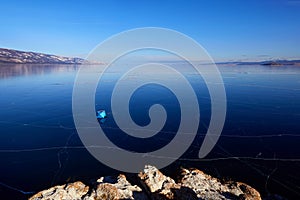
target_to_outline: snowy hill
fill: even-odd
[[[0,48],[0,63],[4,63],[25,64],[82,64],[85,60],[81,58],[74,58],[52,55],[40,53],[31,52],[27,52],[15,50],[10,49]]]

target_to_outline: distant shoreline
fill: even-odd
[[[49,64],[76,65],[80,65],[84,64],[86,65],[101,64],[105,64],[102,62],[92,63],[82,58],[70,57],[66,57],[48,54],[33,52],[22,51],[4,48],[0,48],[0,65],[7,64]],[[283,66],[285,65],[300,66],[300,60],[266,60],[264,61],[257,61],[249,62],[239,61],[217,62],[214,64],[221,65],[251,65],[274,66]],[[168,62],[167,60],[162,62]]]
[[[300,66],[300,60],[276,60],[272,61],[267,60],[265,61],[249,62],[218,62],[215,64],[224,65],[228,65],[226,64],[235,65],[254,65],[271,66],[283,66],[287,65]]]

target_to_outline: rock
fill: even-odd
[[[216,178],[212,177],[197,169],[182,169],[179,175],[179,180],[176,184],[175,180],[170,177],[166,176],[155,167],[153,166],[147,165],[143,171],[138,174],[139,175],[133,179],[138,183],[140,181],[141,187],[134,185],[127,180],[125,175],[120,175],[116,177],[111,176],[101,177],[89,187],[81,182],[76,182],[59,186],[55,186],[49,189],[40,192],[31,197],[30,200],[77,200],[81,199],[86,200],[112,200],[125,199],[148,200],[146,199],[157,200],[175,199],[180,200],[261,200],[260,194],[255,189],[244,183],[238,182],[222,182]]]
[[[153,200],[154,199],[163,199],[163,197],[164,197],[168,199],[174,199],[174,194],[171,189],[178,189],[181,187],[177,184],[176,184],[174,180],[169,177],[167,177],[161,173],[158,169],[153,166],[146,165],[144,171],[138,174],[141,180],[142,185],[143,185],[149,194],[151,194]]]
[[[29,199],[30,200],[34,200],[53,199],[53,200],[68,199],[77,200],[82,199],[83,196],[89,191],[89,187],[83,184],[83,183],[79,181],[73,183],[61,185],[59,186],[55,186],[47,190],[42,191],[36,194]]]
[[[180,188],[182,187],[173,180],[173,179],[162,174],[155,166],[146,165],[144,171],[138,174],[141,180],[142,186],[143,184],[145,188],[153,200],[166,199],[196,199],[196,195],[190,190],[187,188]]]
[[[243,199],[248,200],[261,200],[261,198],[260,194],[257,190],[246,184],[245,183],[237,182],[237,187],[243,191],[243,194],[239,196]]]
[[[111,184],[105,183],[101,184],[99,184],[96,189],[96,190],[91,193],[91,195],[85,197],[84,200],[94,200],[98,199],[113,200],[120,199],[119,196],[120,196],[116,187]]]
[[[217,200],[230,199],[257,200],[261,200],[260,194],[253,188],[246,184],[239,182],[232,182],[222,183],[217,179],[212,177],[197,169],[182,169],[180,181],[179,181],[181,185],[192,189],[196,193],[198,198],[203,199],[213,199]]]
[[[144,194],[141,188],[135,185],[133,186],[128,182],[125,176],[125,175],[120,174],[116,179],[112,177],[103,177],[97,180],[98,184],[96,189],[92,191],[91,195],[86,197],[85,196],[85,200],[104,199],[110,200],[123,199],[136,199],[141,200],[148,199],[146,195],[147,194]]]

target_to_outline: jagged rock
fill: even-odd
[[[157,168],[153,166],[147,165],[145,168],[143,172],[139,173],[139,176],[141,180],[142,186],[143,184],[145,188],[153,200],[166,199],[196,199],[196,195],[190,190],[187,188],[182,187],[176,183],[175,182],[172,178],[166,176],[160,172]]]
[[[219,200],[228,199],[251,200],[261,200],[260,194],[254,189],[248,185],[238,182],[234,182],[222,183],[217,179],[212,177],[197,169],[192,169],[190,170],[186,169],[182,169],[180,183],[181,185],[192,189],[196,193],[198,198],[203,199],[210,199]]]
[[[82,199],[83,196],[89,191],[89,187],[82,183],[83,182],[78,181],[73,183],[61,185],[59,186],[55,186],[47,190],[42,191],[36,194],[29,199],[30,200],[55,200],[68,199],[77,200]]]
[[[119,197],[119,194],[117,188],[111,184],[105,183],[101,184],[99,184],[96,189],[96,190],[92,192],[90,196],[87,196],[83,199],[86,200],[96,200],[100,199],[111,200],[121,199],[117,197]]]
[[[144,200],[148,199],[146,195],[146,194],[143,193],[141,188],[135,185],[133,186],[128,182],[125,176],[125,175],[120,174],[116,179],[112,177],[101,177],[101,178],[97,180],[98,184],[96,189],[92,191],[91,195],[84,198],[84,200],[104,199],[108,200],[127,199],[133,199]]]
[[[199,170],[195,169],[183,169],[179,175],[179,180],[177,183],[171,178],[166,176],[155,167],[153,166],[147,165],[143,171],[139,173],[136,181],[139,180],[143,188],[132,184],[122,174],[117,177],[108,176],[99,178],[96,183],[92,184],[90,187],[85,185],[81,182],[77,182],[54,187],[40,192],[31,197],[30,200],[76,200],[80,199],[87,200],[107,200],[130,199],[145,200],[149,199],[156,200],[174,199],[181,200],[255,200],[261,200],[260,194],[255,189],[244,183],[238,182],[229,182],[223,183],[219,180],[210,176]]]

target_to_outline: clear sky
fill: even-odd
[[[0,47],[70,56],[84,56],[100,42],[112,35],[128,29],[150,26],[170,28],[181,32],[193,38],[201,44],[215,60],[255,60],[285,58],[300,58],[300,0],[221,0],[217,1],[211,0],[141,0],[97,1],[37,0],[30,0],[24,1],[11,0],[1,1],[0,8]]]

